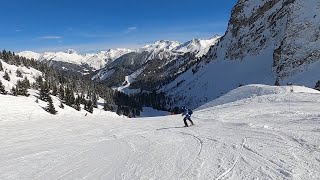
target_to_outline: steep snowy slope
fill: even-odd
[[[317,72],[320,67],[320,50],[319,46],[320,42],[320,17],[319,13],[320,7],[320,2],[316,0],[305,1],[303,0],[269,0],[265,1],[249,0],[239,0],[233,9],[227,30],[225,34],[196,65],[161,90],[169,93],[174,96],[179,95],[179,99],[183,99],[183,104],[196,107],[218,97],[232,89],[244,84],[258,83],[269,84],[273,84],[278,81],[282,84],[291,83],[313,87],[320,78],[320,74]]]
[[[308,88],[295,86],[291,93],[291,87],[273,87],[261,85],[242,86],[221,99],[225,100],[218,105],[213,102],[200,110],[194,112],[193,119],[196,124],[188,128],[182,128],[183,123],[180,115],[161,117],[134,119],[119,118],[101,111],[96,114],[87,116],[68,108],[60,114],[53,116],[41,110],[31,97],[17,97],[0,95],[0,179],[12,179],[137,179],[145,180],[150,179],[200,179],[301,179],[316,180],[320,178],[320,128],[320,94]]]

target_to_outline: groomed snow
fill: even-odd
[[[35,104],[33,95],[26,97],[0,96],[0,179],[131,179],[209,179],[320,179],[320,93],[307,88],[294,86],[291,93],[291,87],[276,87],[260,85],[250,85],[241,87],[218,99],[206,107],[194,112],[193,119],[196,125],[188,128],[182,128],[183,123],[181,115],[133,119],[118,117],[111,113],[96,110],[93,115],[84,116],[85,112],[79,112],[67,107],[63,111],[58,108],[59,113],[55,116],[48,114],[40,107],[44,104]]]

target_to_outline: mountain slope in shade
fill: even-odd
[[[277,81],[281,84],[291,83],[313,87],[320,78],[318,71],[320,68],[320,17],[319,13],[320,9],[320,2],[316,0],[305,1],[301,0],[272,0],[266,1],[244,0],[239,0],[233,9],[227,30],[225,34],[209,51],[200,61],[186,72],[164,87],[161,90],[181,100],[181,105],[186,105],[192,107],[197,107],[224,94],[230,90],[242,85],[254,83],[273,84]]]
[[[110,86],[120,87],[121,90],[127,92],[137,92],[128,90],[129,88],[149,90],[159,88],[159,85],[172,81],[177,75],[184,71],[201,56],[206,53],[213,44],[217,43],[220,37],[218,36],[214,36],[211,38],[206,40],[194,39],[183,44],[175,41],[162,40],[145,46],[131,53],[125,54],[108,65],[93,77],[93,80],[103,82]],[[126,81],[130,78],[130,82]]]

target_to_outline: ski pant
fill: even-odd
[[[192,123],[190,124],[193,125],[193,121],[192,121],[190,116],[187,116],[183,119],[185,126],[188,126],[187,120],[188,120]]]

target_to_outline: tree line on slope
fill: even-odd
[[[4,50],[0,53],[0,59],[3,59],[6,63],[17,66],[24,66],[28,68],[31,67],[42,72],[42,76],[35,77],[36,81],[32,85],[26,77],[22,80],[18,80],[16,86],[11,89],[11,95],[18,95],[29,96],[27,89],[32,88],[39,91],[39,99],[48,103],[46,110],[52,114],[57,114],[53,104],[51,96],[57,96],[61,102],[59,108],[63,108],[64,104],[80,111],[82,104],[86,111],[93,113],[93,109],[98,107],[98,103],[99,97],[104,100],[103,109],[107,111],[113,111],[120,115],[123,115],[131,117],[139,116],[143,106],[150,106],[160,110],[168,110],[164,107],[171,101],[162,93],[150,92],[152,93],[143,92],[133,95],[128,95],[114,90],[102,84],[96,83],[83,76],[70,75],[50,67],[48,63],[44,61],[38,61],[19,56],[12,52]],[[4,87],[0,80],[0,94],[7,94]],[[9,73],[6,70],[3,79],[10,81]],[[22,79],[22,73],[17,69],[16,75]],[[0,71],[4,71],[4,70],[0,60]]]

